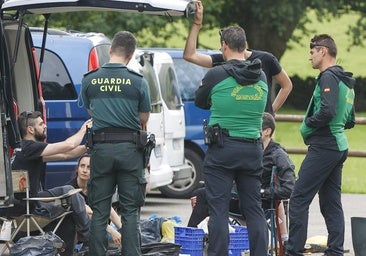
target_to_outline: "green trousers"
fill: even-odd
[[[122,256],[141,256],[141,241],[139,225],[140,217],[140,208],[144,204],[145,198],[146,181],[143,166],[143,162],[142,153],[136,149],[136,145],[128,142],[122,143],[102,143],[94,145],[91,154],[91,177],[88,184],[88,200],[93,212],[90,229],[89,240],[89,256],[105,256],[108,244],[106,228],[109,220],[111,205],[111,200],[117,185],[121,212],[122,229],[121,233],[122,237]]]

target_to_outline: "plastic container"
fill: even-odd
[[[204,238],[205,235],[203,229],[187,227],[176,227],[178,226],[174,227],[174,232],[175,244],[179,244],[182,246],[180,254],[187,254],[193,256],[203,256]]]
[[[231,226],[235,229],[235,233],[229,233],[230,240],[229,247],[229,255],[232,256],[241,256],[243,252],[249,250],[249,243],[247,227],[245,226],[238,226],[234,225],[236,226]]]

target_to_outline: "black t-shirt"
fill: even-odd
[[[273,116],[272,101],[271,97],[272,87],[272,77],[280,73],[282,69],[282,68],[276,57],[272,54],[268,52],[256,50],[253,50],[247,49],[252,52],[251,56],[246,60],[251,61],[252,61],[257,58],[261,60],[262,64],[262,69],[266,76],[267,82],[268,87],[267,102],[265,109],[265,111],[271,113]],[[225,62],[222,54],[215,54],[211,55],[213,66],[221,65]]]
[[[44,190],[45,178],[46,164],[43,160],[41,154],[48,144],[43,142],[39,142],[30,140],[22,140],[20,150],[16,150],[12,163],[12,170],[24,170],[28,171],[30,190],[30,197],[34,197],[37,196],[38,192]]]
[[[28,171],[30,191],[30,197],[36,197],[39,191],[43,190],[44,186],[45,176],[46,163],[43,162],[41,155],[47,144],[43,142],[38,142],[30,140],[21,140],[21,148],[17,148],[14,153],[12,161],[12,170],[24,170]],[[9,216],[16,216],[25,213],[26,209],[26,201],[22,200],[26,197],[25,193],[14,193],[14,207],[6,208],[5,214]],[[35,206],[35,201],[30,201],[30,211],[32,212]]]

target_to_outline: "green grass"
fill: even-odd
[[[354,157],[348,157],[344,165],[343,170],[342,189],[343,193],[357,193],[366,194],[366,179],[364,179],[364,169],[366,165],[366,158]],[[306,148],[299,131],[300,123],[286,122],[277,122],[277,125],[274,139],[286,148]],[[365,150],[365,145],[364,134],[366,134],[366,126],[359,124],[352,129],[346,131],[350,146],[349,150]],[[296,167],[296,171],[297,173],[305,156],[305,155],[289,154]],[[300,113],[300,111],[290,111],[282,110],[281,113],[298,114],[304,115],[304,112]],[[365,113],[362,113],[358,116],[365,116]]]
[[[347,34],[349,31],[349,25],[357,24],[356,23],[358,16],[354,14],[348,14],[341,17],[333,19],[329,21],[321,23],[317,21],[314,13],[310,11],[309,15],[311,22],[305,26],[313,32],[310,36],[304,36],[300,44],[296,44],[290,41],[288,44],[288,49],[280,60],[282,65],[290,76],[297,74],[301,77],[310,76],[315,76],[318,74],[318,70],[313,70],[308,59],[309,53],[309,47],[308,47],[310,40],[314,34],[326,33],[331,35],[334,39],[337,45],[338,50],[337,63],[342,66],[348,71],[353,72],[355,77],[360,76],[365,76],[364,61],[364,57],[366,53],[366,47],[358,46],[354,46],[350,47],[351,43],[351,38]],[[295,30],[294,34],[298,36],[302,35],[300,30]]]

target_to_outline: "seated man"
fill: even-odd
[[[261,191],[262,197],[262,206],[265,211],[270,209],[270,200],[276,200],[289,199],[295,183],[295,178],[294,165],[285,151],[280,145],[272,140],[272,136],[275,130],[275,121],[272,115],[264,112],[262,126],[262,136],[264,152],[263,155],[263,164],[264,168],[262,176],[262,187]],[[204,188],[202,188],[196,191],[197,196],[192,198],[191,197],[193,210],[188,223],[188,227],[195,227],[209,215]],[[284,215],[283,205],[280,205],[278,217],[281,219],[281,233],[282,241],[288,241],[288,236],[286,226],[286,219]],[[277,183],[272,189],[270,186],[272,172],[272,168],[275,164],[277,167]],[[239,201],[234,198],[230,202],[230,212],[240,213],[239,206]]]
[[[86,147],[80,144],[82,141],[87,127],[92,125],[90,119],[84,123],[78,132],[64,141],[56,143],[48,143],[44,142],[46,138],[46,131],[47,127],[44,122],[40,112],[36,111],[32,112],[22,112],[18,119],[18,124],[22,139],[21,144],[21,148],[15,150],[12,160],[12,170],[24,170],[28,171],[30,192],[30,197],[46,197],[63,195],[74,187],[70,186],[57,187],[43,192],[45,178],[46,162],[74,158],[86,152]],[[78,238],[86,244],[88,241],[89,224],[90,220],[85,209],[85,202],[82,196],[78,193],[71,196],[71,207],[72,213],[70,218],[78,234]],[[52,203],[45,203],[34,201],[30,201],[30,208],[31,212],[44,213],[46,210],[48,215],[56,216],[66,210],[60,205],[52,205]],[[12,216],[18,216],[26,213],[26,201],[19,198],[15,198],[14,207],[2,209],[1,215]],[[58,235],[64,240],[67,245],[66,251],[62,255],[71,255],[73,250],[74,242],[72,237]],[[70,225],[64,222],[60,225]]]

